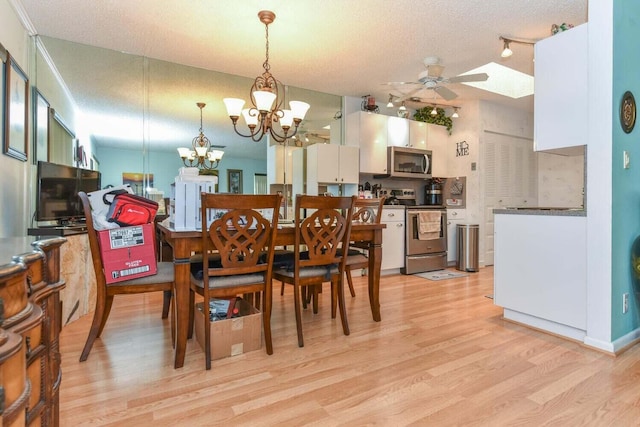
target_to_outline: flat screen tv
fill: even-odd
[[[37,197],[36,218],[37,222],[50,222],[55,221],[56,225],[64,225],[84,220],[84,215],[80,201],[77,195],[78,191],[90,192],[100,189],[101,181],[100,172],[47,162],[39,161],[37,172]]]

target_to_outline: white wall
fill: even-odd
[[[2,208],[2,215],[0,215],[0,237],[25,236],[28,228],[33,211],[30,205],[30,197],[24,196],[33,193],[33,180],[30,173],[32,169],[31,164],[31,157],[26,163],[0,153],[0,170],[2,170],[2,191],[0,191],[0,204]],[[32,67],[30,40],[28,34],[21,24],[17,16],[7,0],[0,0],[0,42],[9,52],[19,66],[29,75]],[[30,124],[27,129],[31,129]]]
[[[555,207],[582,207],[584,186],[584,156],[568,156],[544,153],[540,152],[538,155],[538,206]]]
[[[612,89],[613,85],[613,2],[605,1],[589,1],[589,52],[588,56],[589,94],[587,172],[587,202],[588,206],[587,227],[587,336],[584,343],[610,351],[614,350],[611,341],[611,253],[612,193],[612,114],[602,114],[602,111],[613,111]]]

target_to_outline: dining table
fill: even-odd
[[[173,314],[172,335],[174,347],[174,368],[179,368],[183,366],[186,352],[186,346],[189,333],[189,301],[191,273],[190,260],[193,254],[201,252],[202,244],[202,232],[198,230],[176,230],[172,228],[165,221],[157,223],[157,228],[161,241],[172,247],[175,270],[174,307]],[[382,255],[382,231],[386,226],[385,224],[353,223],[351,230],[351,240],[365,243],[368,247],[368,289],[369,299],[373,320],[377,322],[381,321],[379,296],[380,274]],[[277,230],[275,242],[275,246],[290,246],[295,244],[295,226],[291,224],[281,224]]]

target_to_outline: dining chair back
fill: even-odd
[[[366,199],[357,199],[355,203],[353,218],[353,224],[380,224],[385,197],[380,198]],[[351,241],[350,248],[347,258],[345,271],[351,296],[355,298],[355,292],[353,283],[352,272],[361,269],[367,268],[369,264],[368,255],[368,242]]]
[[[106,283],[104,266],[97,231],[94,225],[89,198],[85,192],[80,191],[78,194],[83,206],[92,261],[96,279],[96,301],[92,324],[84,347],[79,360],[84,362],[88,357],[95,340],[101,335],[109,315],[115,295],[126,294],[134,294],[161,291],[168,293],[173,292],[174,282],[174,267],[172,262],[157,262],[157,274],[113,283]],[[167,319],[171,298],[164,298],[164,304],[162,317]]]
[[[190,291],[190,319],[193,323],[194,304],[196,292],[203,297],[205,356],[206,370],[211,368],[211,319],[210,302],[213,298],[231,299],[241,295],[260,295],[266,351],[269,355],[273,354],[271,331],[272,292],[271,281],[273,266],[274,246],[278,224],[278,214],[282,195],[248,195],[201,193],[202,232],[202,276],[192,273]]]
[[[344,335],[350,335],[344,301],[343,282],[342,278],[346,263],[346,252],[340,249],[348,247],[351,229],[351,220],[356,197],[334,197],[297,195],[295,207],[295,249],[292,265],[280,267],[274,271],[274,277],[278,280],[293,285],[295,312],[299,347],[304,345],[302,326],[301,305],[306,297],[301,291],[305,289],[313,293],[314,313],[317,313],[318,292],[323,282],[331,281],[332,317],[335,317],[335,309],[336,299],[339,306]]]

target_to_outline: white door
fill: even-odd
[[[508,207],[524,207],[537,205],[537,155],[533,150],[533,143],[532,139],[495,133],[484,131],[482,144],[483,168],[482,178],[484,201],[483,239],[484,243],[484,265],[494,265],[494,217],[493,210]]]

